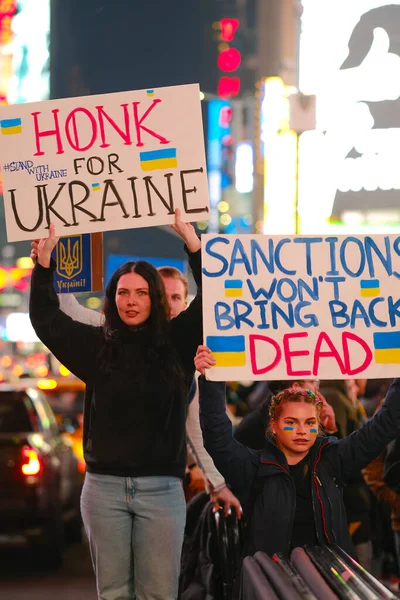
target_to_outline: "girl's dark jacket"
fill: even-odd
[[[202,343],[201,291],[186,310],[168,323],[165,345],[162,352],[153,349],[146,326],[134,329],[127,327],[123,334],[114,342],[111,350],[103,329],[74,321],[59,309],[59,302],[53,286],[53,268],[44,268],[37,263],[32,274],[30,304],[30,319],[39,338],[69,370],[86,383],[84,427],[84,454],[88,472],[127,477],[154,476],[173,476],[183,478],[186,464],[186,437],[185,428],[188,392],[194,375],[194,357],[198,345]],[[198,289],[201,282],[201,250],[188,256]],[[171,365],[179,365],[183,372],[182,385],[176,386],[170,372]]]
[[[267,440],[263,451],[250,450],[232,437],[232,426],[225,409],[225,383],[207,381],[201,376],[199,380],[200,400],[200,417],[205,447],[213,459],[217,468],[241,502],[245,519],[248,523],[244,552],[244,556],[251,555],[260,550],[271,556],[276,552],[289,553],[291,546],[291,533],[295,514],[296,490],[284,454],[271,440]],[[400,435],[400,379],[395,379],[389,390],[383,407],[371,420],[347,437],[342,439],[318,437],[310,452],[311,466],[312,495],[316,532],[320,544],[336,543],[350,554],[354,552],[348,531],[346,514],[342,498],[342,488],[346,481],[380,454],[388,443]]]

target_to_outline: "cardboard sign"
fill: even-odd
[[[339,379],[356,377],[385,378],[400,375],[400,235],[323,236],[203,235],[202,239],[203,281],[204,341],[217,358],[217,365],[208,371],[208,378],[215,380],[264,380],[310,378]]]
[[[0,162],[2,170],[7,236],[9,242],[47,236],[49,223],[54,222],[58,236],[168,224],[174,222],[174,209],[180,207],[183,221],[208,220],[209,202],[199,86],[188,85],[58,100],[0,107]]]
[[[102,233],[96,233],[92,234],[79,234],[60,238],[56,246],[53,251],[52,256],[56,262],[56,268],[54,280],[54,286],[57,293],[88,292],[100,291],[103,290],[103,246]]]

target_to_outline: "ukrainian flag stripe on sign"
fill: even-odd
[[[245,338],[242,334],[238,336],[207,336],[206,340],[206,344],[211,351],[212,352],[245,352]]]
[[[363,288],[365,289],[361,289],[361,297],[374,297],[379,295],[380,293],[380,288]]]
[[[246,365],[246,356],[245,352],[214,352],[213,355],[216,360],[216,365],[214,366],[221,367],[237,367]]]
[[[379,280],[377,279],[374,279],[370,280],[361,280],[360,283],[360,287],[364,289],[373,288],[379,288],[380,284]]]
[[[176,158],[165,158],[167,159],[149,160],[140,163],[142,171],[147,171],[163,169],[172,168],[176,168],[178,165]]]
[[[176,158],[176,148],[167,148],[163,149],[157,150],[152,151],[140,152],[139,157],[140,155],[140,162],[144,161],[161,159],[170,158]]]
[[[22,125],[22,121],[21,118],[17,118],[13,119],[4,119],[0,121],[0,125],[2,129],[5,128],[11,128],[15,127],[20,126]]]
[[[400,364],[400,349],[380,349],[375,351],[374,356],[376,364]]]
[[[400,331],[388,331],[386,332],[375,332],[373,335],[373,344],[375,349],[400,349]]]
[[[225,289],[232,288],[239,289],[237,288],[242,288],[243,284],[244,283],[240,280],[226,280],[224,283]]]
[[[226,289],[225,290],[225,297],[241,297],[243,294],[243,292],[241,288],[233,289],[235,288],[228,288]]]
[[[10,135],[17,134],[22,132],[22,127],[20,126],[15,126],[17,127],[12,127],[1,129],[2,135]]]

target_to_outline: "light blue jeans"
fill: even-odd
[[[89,542],[92,561],[96,577],[98,600],[175,600],[177,596],[181,554],[186,516],[186,506],[181,479],[169,476],[154,476],[131,478],[86,473],[81,499],[81,509],[83,521]]]

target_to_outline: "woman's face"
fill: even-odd
[[[149,318],[151,311],[151,301],[149,293],[149,286],[146,280],[139,274],[132,272],[122,275],[118,281],[115,300],[119,316],[124,323],[128,325],[139,325],[143,323]]]
[[[286,456],[289,464],[295,464],[305,457],[315,442],[318,432],[319,422],[315,405],[309,403],[299,402],[284,402],[279,409],[279,417],[271,419],[271,428],[276,440],[278,446]]]

